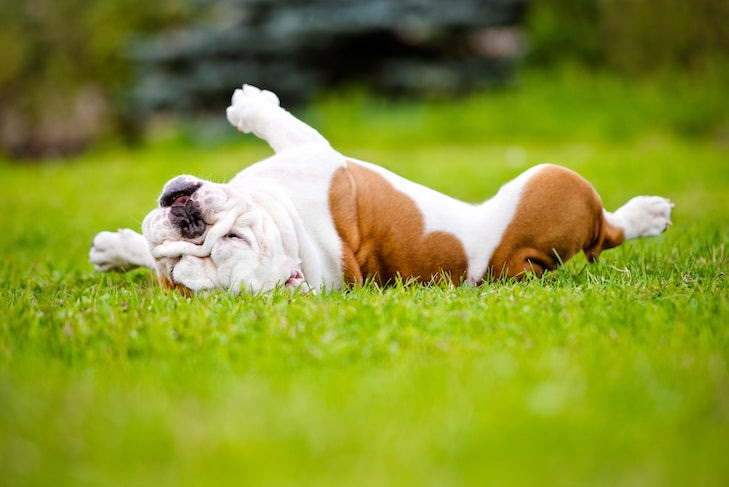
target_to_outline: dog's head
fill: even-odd
[[[264,193],[236,190],[227,185],[214,183],[183,175],[173,179],[165,185],[157,208],[148,214],[143,223],[143,233],[149,244],[156,262],[158,277],[163,284],[192,291],[222,289],[233,293],[244,292],[254,293],[269,291],[278,286],[308,290],[298,256],[298,243],[291,219],[283,206]]]

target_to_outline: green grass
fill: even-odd
[[[383,102],[364,95],[324,98],[305,114],[346,153],[384,165],[412,179],[472,202],[491,196],[501,184],[532,164],[554,161],[577,170],[594,183],[608,208],[615,208],[635,194],[662,194],[676,202],[673,228],[657,239],[632,242],[604,254],[595,266],[578,257],[545,279],[472,288],[401,286],[302,296],[282,292],[256,297],[215,294],[188,299],[162,292],[148,273],[96,275],[85,261],[90,241],[99,230],[139,226],[166,179],[183,172],[220,180],[269,153],[265,145],[240,137],[211,144],[172,138],[135,149],[108,148],[73,160],[34,166],[0,163],[3,264],[0,281],[0,484],[198,485],[212,483],[254,485],[450,485],[454,484],[641,485],[726,485],[729,481],[729,305],[726,280],[729,227],[729,153],[721,136],[727,120],[702,101],[716,91],[701,85],[684,100],[673,100],[671,89],[604,78],[570,77],[559,79],[531,74],[517,88],[448,103]],[[708,136],[685,130],[688,119]]]

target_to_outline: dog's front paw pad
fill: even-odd
[[[267,90],[262,90],[254,86],[245,84],[241,89],[236,89],[233,94],[231,104],[227,109],[226,114],[230,123],[242,132],[248,133],[252,131],[251,123],[259,112],[279,107],[280,102],[278,98],[274,93]]]
[[[116,232],[103,231],[95,236],[89,254],[89,261],[97,271],[105,272],[112,271],[124,272],[146,264],[145,258],[146,242],[142,236],[129,229],[121,229]]]
[[[226,113],[228,121],[240,131],[247,133],[251,131],[245,122],[246,108],[244,99],[246,98],[242,89],[236,89],[232,98],[232,104],[227,108]]]
[[[120,234],[113,232],[103,231],[96,235],[93,241],[89,254],[89,261],[97,271],[106,272],[114,270],[122,270],[125,261],[120,254]]]
[[[279,106],[280,102],[278,96],[274,93],[268,90],[262,90],[252,85],[244,84],[241,90],[235,90],[242,92],[237,99],[249,103],[261,102],[260,103]]]
[[[280,101],[277,95],[274,93],[268,90],[262,90],[260,95],[262,99],[264,99],[270,104],[276,106],[280,106]]]

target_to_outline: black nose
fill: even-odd
[[[166,184],[159,201],[160,207],[170,207],[169,219],[171,223],[179,228],[183,237],[191,239],[199,236],[204,233],[206,225],[202,217],[202,213],[199,204],[190,197],[201,187],[202,182],[190,176],[178,176]]]
[[[160,207],[168,207],[173,206],[178,199],[191,196],[203,183],[186,176],[178,176],[167,183],[159,200]]]
[[[172,224],[179,228],[183,237],[191,239],[201,235],[205,232],[206,225],[203,219],[199,204],[191,199],[187,196],[177,198],[182,202],[171,205],[169,218]]]

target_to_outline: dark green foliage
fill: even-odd
[[[635,75],[642,75],[664,71],[705,71],[717,63],[726,67],[729,60],[729,2],[722,0],[540,0],[532,2],[527,24],[531,44],[530,61],[543,66],[566,61],[576,62]]]

